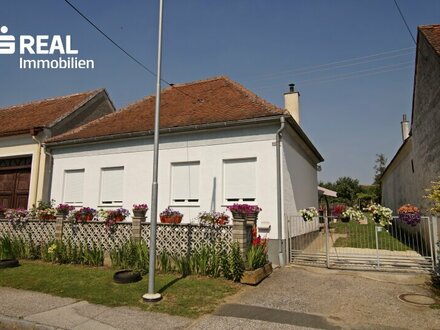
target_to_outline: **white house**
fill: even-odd
[[[284,96],[292,114],[267,102],[235,82],[225,77],[215,78],[177,85],[163,90],[161,99],[158,212],[170,206],[184,213],[184,222],[190,222],[202,211],[226,211],[226,206],[236,203],[258,204],[262,209],[259,218],[260,231],[268,234],[271,260],[276,260],[280,240],[284,241],[284,215],[297,214],[298,209],[318,205],[317,178],[317,164],[324,160],[294,118],[299,119],[299,94],[292,89]],[[130,209],[134,203],[151,203],[154,110],[155,97],[151,96],[132,104],[121,110],[51,139],[46,143],[46,149],[53,157],[53,178],[51,186],[51,197],[57,201],[97,208],[111,208],[122,207]],[[280,177],[277,182],[277,134],[280,138]]]

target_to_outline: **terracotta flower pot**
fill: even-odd
[[[175,215],[173,216],[160,216],[160,220],[162,224],[163,223],[177,224],[181,223],[183,216],[181,215]]]
[[[116,215],[118,216],[115,216],[114,220],[116,221],[114,222],[121,222],[125,219],[124,216],[120,215]]]

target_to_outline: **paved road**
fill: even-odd
[[[272,275],[257,287],[248,287],[238,294],[227,299],[213,314],[204,316],[196,320],[143,311],[124,307],[112,308],[66,298],[61,298],[39,293],[0,287],[0,329],[10,329],[14,327],[24,329],[51,329],[55,328],[70,329],[251,329],[417,329],[440,329],[440,311],[404,302],[398,299],[399,294],[410,293],[427,295],[431,294],[425,284],[426,276],[412,275],[340,271],[306,267],[288,267],[274,271]]]

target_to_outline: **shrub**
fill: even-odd
[[[113,267],[117,267],[123,269],[130,269],[139,273],[144,274],[148,273],[149,261],[149,249],[145,242],[141,242],[130,240],[124,244],[111,250],[110,255],[111,261]]]

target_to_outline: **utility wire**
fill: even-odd
[[[387,51],[368,55],[340,60],[332,62],[316,65],[298,69],[285,70],[280,74],[288,72],[293,73],[301,73],[308,70],[315,69],[332,66],[338,64],[357,61],[375,57],[377,57],[388,54],[397,53],[409,50],[414,49],[414,47],[406,47],[408,48],[404,48]],[[269,74],[263,75],[260,77],[269,77],[278,75],[281,73],[273,73]]]
[[[302,71],[298,70],[294,75],[296,76],[301,75],[326,71],[329,71],[341,68],[349,67],[369,63],[380,61],[384,61],[385,60],[399,57],[406,56],[413,54],[412,52],[407,52],[405,53],[387,56],[379,58],[376,58],[368,60],[360,61],[352,63],[343,64],[339,65],[335,65],[319,69],[315,69],[306,71]],[[291,75],[291,73],[287,72],[284,74],[280,74],[276,77],[260,79],[254,81],[263,81],[279,79],[280,78]],[[412,46],[411,49],[413,48]]]
[[[402,62],[394,64],[370,69],[356,71],[340,75],[334,75],[313,79],[304,80],[297,82],[299,83],[307,85],[311,83],[318,83],[345,79],[354,78],[372,75],[403,69],[410,66],[412,62]],[[264,89],[268,88],[281,86],[281,84],[271,84],[273,85],[268,85],[260,87],[257,87],[257,89]],[[387,68],[389,70],[383,70]]]
[[[394,0],[394,3],[407,29],[415,45],[417,45],[417,43],[412,33],[410,28],[409,27],[405,18],[397,2],[397,0]]]
[[[158,75],[137,59],[117,43],[101,29],[90,19],[84,14],[68,0],[64,0],[71,8],[85,20],[98,31],[102,35],[115,46],[125,54],[132,60],[140,66],[145,70],[155,77]],[[196,99],[198,99],[182,91],[166,80],[162,78],[161,81],[183,94],[189,97]]]

